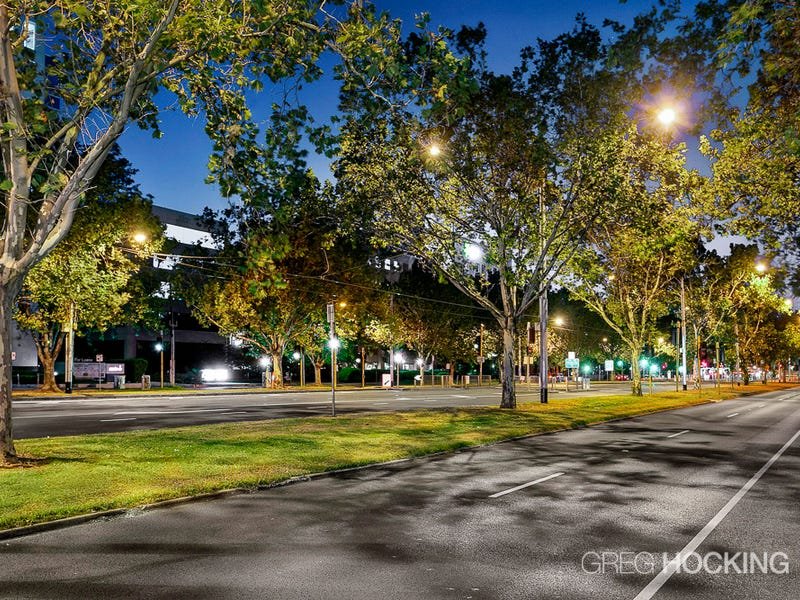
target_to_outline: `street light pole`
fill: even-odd
[[[336,416],[335,394],[336,392],[336,352],[338,345],[338,341],[335,336],[335,304],[330,302],[327,306],[327,313],[330,329],[330,341],[329,343],[331,351],[331,389],[332,395],[331,412],[332,416]]]
[[[686,317],[685,294],[685,286],[684,279],[682,276],[681,281],[681,293],[680,297],[681,305],[681,347],[682,369],[682,387],[683,391],[687,391],[687,370],[686,347]]]
[[[547,291],[545,288],[540,295],[539,300],[540,326],[540,403],[548,403],[548,374],[549,370],[548,365],[547,332],[548,308],[548,304]]]
[[[483,369],[484,356],[483,355],[483,346],[484,328],[484,324],[482,323],[480,324],[479,345],[479,379],[478,383],[480,387],[482,385]]]
[[[73,390],[74,341],[74,335],[76,324],[76,310],[75,303],[71,301],[69,309],[68,329],[67,333],[65,351],[65,393],[71,394]]]
[[[171,313],[169,325],[171,330],[170,333],[170,351],[169,374],[169,380],[170,386],[175,386],[176,376],[175,369],[176,371],[175,348],[175,329],[177,324],[174,318],[174,313]]]

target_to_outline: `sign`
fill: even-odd
[[[605,370],[606,372],[610,372],[614,371],[614,361],[612,360],[605,360]]]
[[[573,351],[569,352],[568,353],[568,357],[566,357],[570,360],[572,360],[576,359],[576,353]]]
[[[16,360],[16,353],[17,352],[13,351],[11,353],[11,359],[12,361]]]
[[[579,368],[579,359],[575,358],[567,358],[565,361],[565,368],[568,369],[575,369]],[[575,353],[570,353],[573,354]]]
[[[383,374],[382,375],[382,387],[386,387],[388,388],[392,387],[392,379],[391,374],[385,374],[387,373]]]
[[[124,374],[124,364],[120,363],[102,363],[96,362],[92,363],[82,362],[75,362],[73,366],[73,377],[76,379],[98,379],[102,378],[107,374]]]
[[[104,358],[103,355],[104,354],[97,354],[95,358],[95,361],[99,363],[102,363]]]

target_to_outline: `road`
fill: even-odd
[[[288,391],[262,394],[246,393],[225,393],[205,395],[143,396],[120,395],[109,397],[15,400],[13,417],[16,438],[24,438],[121,431],[202,424],[330,414],[331,391],[308,392]],[[496,385],[463,389],[426,387],[396,390],[368,389],[364,390],[344,389],[337,391],[337,409],[340,413],[418,409],[478,405],[500,405],[500,389]],[[569,392],[569,396],[581,394],[629,393],[629,383],[621,382],[596,385],[588,392]],[[538,390],[529,391],[523,384],[519,389],[518,398],[520,402],[538,400]],[[655,389],[671,389],[671,383],[658,383]],[[553,401],[568,394],[563,391],[552,394]]]
[[[594,427],[513,441],[489,447],[351,472],[259,492],[176,506],[14,539],[0,544],[0,596],[5,598],[338,599],[587,599],[797,599],[800,567],[800,391],[784,391],[618,421]],[[660,554],[693,550],[701,557],[742,555],[774,558],[768,573],[679,573],[662,579]],[[632,574],[622,552],[659,558],[650,565],[640,562]],[[596,555],[609,558],[600,570]],[[710,571],[720,567],[720,560],[709,562]]]

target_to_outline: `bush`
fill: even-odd
[[[139,382],[142,376],[147,373],[148,367],[148,360],[141,358],[125,359],[125,375],[128,382]]]

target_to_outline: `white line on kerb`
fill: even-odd
[[[736,416],[740,414],[739,412],[735,412],[737,413],[733,413],[727,416],[726,418],[731,418]]]
[[[750,478],[726,504],[706,525],[678,554],[674,559],[665,565],[658,575],[636,596],[633,600],[650,600],[677,570],[678,566],[684,562],[714,530],[764,474],[785,452],[800,436],[800,430],[798,430],[761,468],[754,476]]]
[[[673,434],[666,437],[669,438],[674,438],[686,433],[688,433],[690,430],[687,429]]]
[[[534,485],[555,478],[564,474],[564,472],[559,472],[547,476],[512,488],[490,495],[489,498],[496,498]]]
[[[100,422],[108,422],[123,421],[127,421],[136,420],[136,418],[135,417],[131,417],[129,418],[125,418],[105,419],[101,419]]]

